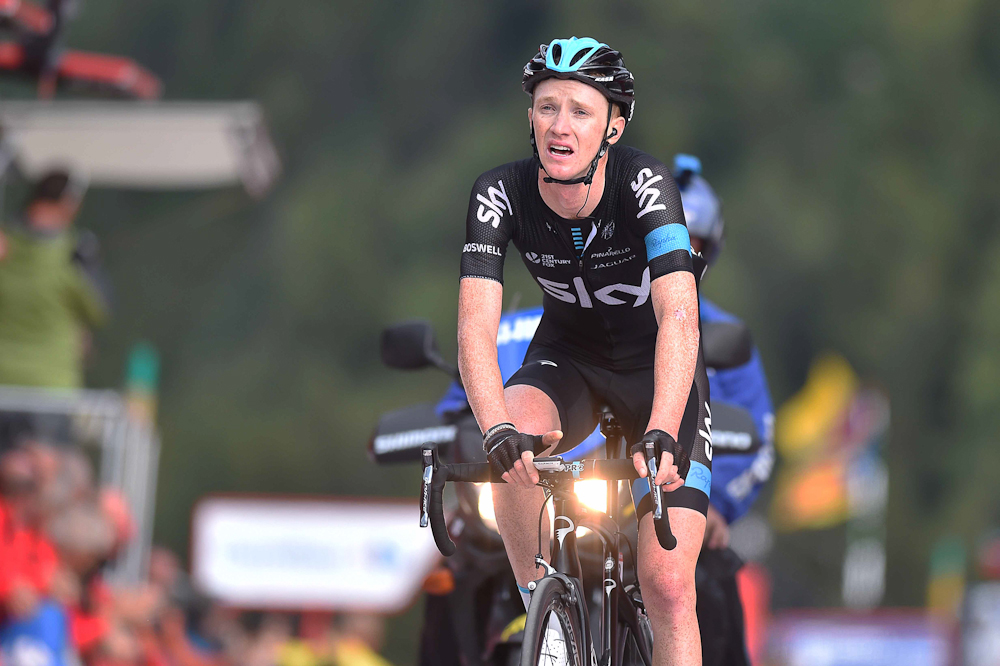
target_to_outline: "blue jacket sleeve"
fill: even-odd
[[[763,444],[757,452],[748,454],[719,454],[714,457],[711,496],[711,503],[731,523],[747,512],[759,493],[761,487],[770,477],[774,461],[773,437],[774,423],[773,407],[762,364],[758,351],[754,349],[751,360],[742,366],[713,373],[709,376],[711,397],[713,401],[727,402],[748,409],[761,436]]]
[[[503,315],[499,323],[497,340],[498,350],[498,362],[502,378],[505,383],[521,366],[535,331],[540,323],[543,308],[537,307]],[[436,410],[439,417],[448,412],[460,411],[467,406],[467,398],[463,387],[457,382],[453,382],[437,405]]]

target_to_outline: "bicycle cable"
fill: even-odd
[[[632,559],[633,570],[637,579],[638,579],[638,570],[635,550],[633,548],[632,544],[627,535],[619,530],[615,534],[616,536],[621,537],[621,542],[625,543],[628,547],[631,561]]]
[[[541,566],[541,561],[543,561],[542,544],[542,523],[548,501],[554,496],[550,493],[548,493],[544,500],[539,514],[538,527],[538,552],[535,559],[536,572]]]

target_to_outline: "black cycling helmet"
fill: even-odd
[[[555,39],[548,45],[540,45],[539,51],[524,67],[522,78],[522,88],[528,95],[532,95],[534,88],[540,81],[550,78],[578,80],[599,90],[611,103],[619,105],[626,124],[631,120],[634,109],[634,77],[625,67],[621,54],[595,39],[570,37],[570,39]],[[604,156],[610,145],[606,136],[586,175],[581,177],[567,180],[554,179],[546,175],[544,182],[571,185],[582,183],[589,186],[592,182],[600,159]],[[540,161],[532,127],[530,131],[530,140],[536,159]],[[610,128],[612,108],[609,104],[607,124]]]
[[[522,79],[522,89],[531,96],[535,86],[541,81],[549,78],[574,79],[595,87],[611,101],[618,104],[627,123],[631,120],[634,107],[634,77],[625,66],[621,53],[590,37],[580,38],[572,37],[568,39],[555,39],[548,45],[540,44],[539,51],[524,67]]]

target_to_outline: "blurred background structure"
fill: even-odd
[[[5,238],[35,182],[51,166],[42,136],[73,106],[107,120],[113,95],[164,102],[115,101],[115,109],[131,109],[121,131],[162,116],[167,125],[196,108],[207,116],[193,125],[213,135],[211,190],[155,188],[127,177],[166,168],[173,134],[162,134],[116,175],[93,164],[89,190],[72,225],[100,239],[102,270],[115,295],[107,324],[94,331],[84,363],[85,387],[122,389],[134,344],[147,340],[159,357],[155,420],[161,450],[151,539],[189,561],[190,518],[199,497],[219,492],[416,496],[419,480],[412,468],[375,468],[364,447],[379,412],[440,394],[445,377],[391,374],[378,364],[378,330],[414,316],[434,321],[447,358],[453,358],[459,259],[469,187],[485,169],[529,155],[520,69],[539,44],[557,36],[592,35],[621,49],[637,80],[636,115],[623,140],[663,159],[681,151],[699,155],[724,202],[728,226],[727,253],[702,285],[706,295],[747,321],[763,358],[776,404],[787,403],[778,421],[779,469],[755,513],[734,526],[733,538],[770,578],[770,611],[781,636],[814,636],[801,627],[838,608],[827,627],[846,622],[843,609],[909,608],[885,620],[934,644],[962,645],[967,664],[995,664],[1000,631],[1000,484],[1000,446],[1000,224],[1000,7],[986,0],[940,3],[893,0],[822,3],[769,0],[746,2],[368,2],[164,0],[52,3],[79,12],[55,26],[25,0],[0,3],[0,122],[7,162],[3,208]],[[204,621],[245,649],[284,640],[293,630],[284,616],[244,615],[239,631],[227,611],[205,604]],[[396,664],[413,663],[418,611],[392,618],[385,653]],[[505,297],[523,306],[540,303],[540,292],[516,261],[509,261]],[[117,132],[106,126],[73,130],[109,147]],[[41,462],[10,462],[16,481]],[[174,605],[154,603],[167,632]],[[85,468],[77,453],[63,451],[60,464]],[[323,616],[314,635],[347,621]],[[119,156],[138,152],[139,141],[115,148]]]

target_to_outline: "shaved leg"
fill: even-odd
[[[644,515],[640,523],[638,575],[644,604],[650,621],[654,639],[653,665],[658,666],[700,666],[702,656],[699,627],[696,613],[695,568],[702,544],[706,520],[702,514],[692,509],[672,507],[667,509],[671,528],[677,540],[677,547],[671,551],[664,550],[657,541],[651,512]]]
[[[544,572],[535,568],[534,558],[538,550],[538,518],[545,497],[541,487],[520,488],[507,484],[494,484],[493,489],[493,498],[498,528],[503,539],[507,554],[519,586],[526,587],[529,582],[541,578]],[[532,434],[543,434],[561,428],[558,410],[552,400],[542,390],[526,385],[515,385],[504,389],[504,395],[508,412],[517,431]],[[549,520],[542,520],[542,555],[549,561]],[[548,455],[555,446],[541,455]]]

